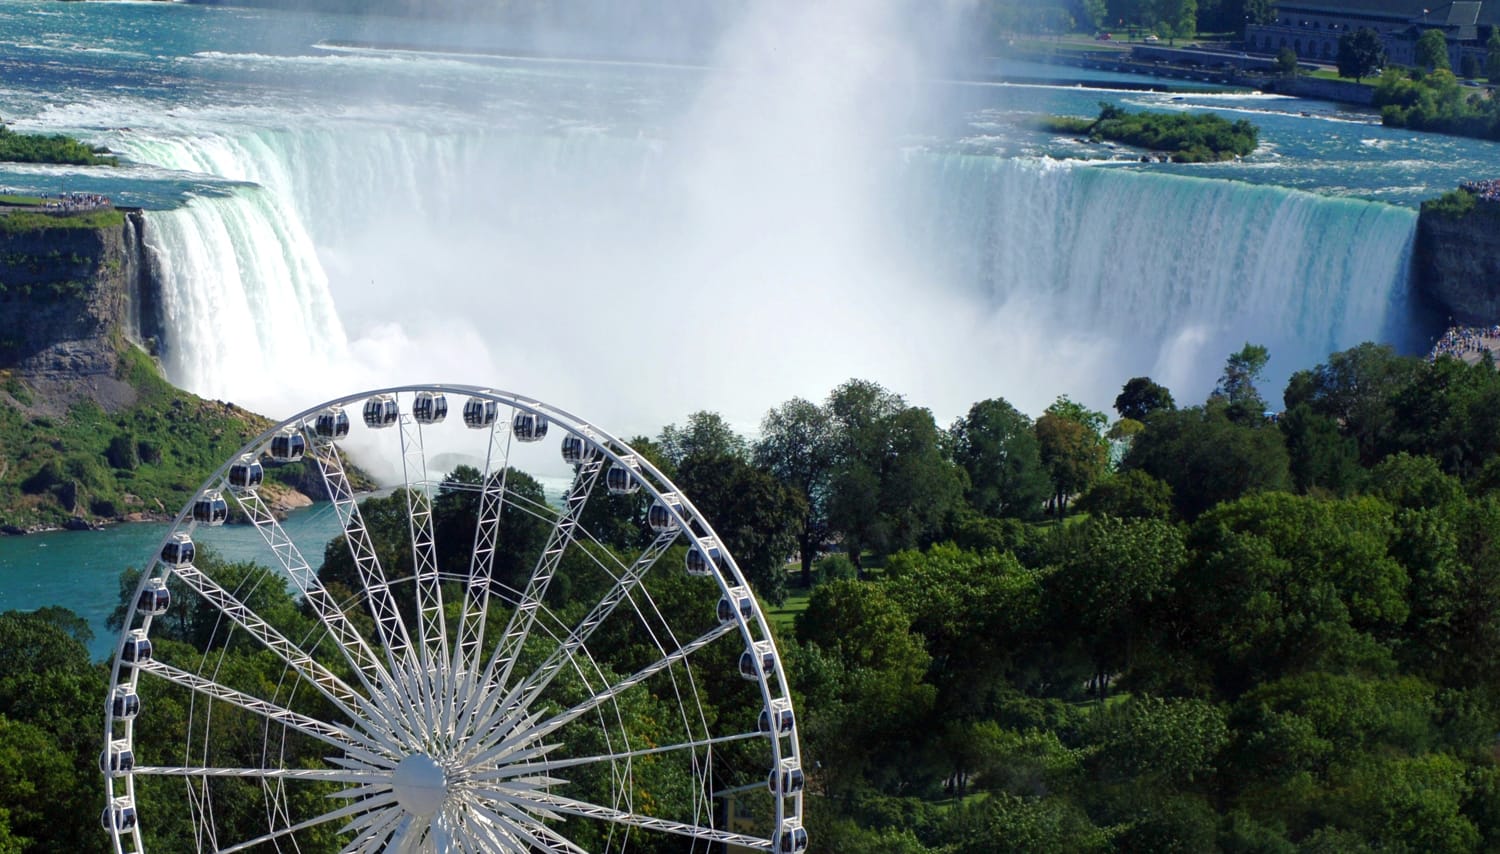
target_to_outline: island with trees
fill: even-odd
[[[1102,101],[1100,115],[1093,120],[1074,117],[1052,116],[1041,120],[1042,127],[1053,132],[1084,135],[1093,141],[1110,141],[1164,154],[1174,162],[1189,163],[1222,161],[1250,155],[1258,145],[1259,129],[1247,120],[1229,121],[1211,113],[1132,112]]]
[[[74,138],[60,134],[36,134],[18,133],[0,122],[0,161],[27,163],[118,166],[118,159],[110,155],[108,149],[100,146],[90,146]]]

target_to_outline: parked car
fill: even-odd
[[[1158,36],[1154,34],[1149,34],[1144,37],[1144,41],[1149,42],[1158,42],[1159,40]]]

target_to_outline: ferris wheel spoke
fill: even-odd
[[[548,540],[532,572],[525,592],[511,615],[508,625],[486,667],[483,683],[503,687],[507,685],[511,672],[534,622],[535,617],[563,555],[574,538],[580,516],[603,467],[603,457],[597,457],[579,467],[565,501],[564,510],[549,533]]]
[[[501,447],[495,425],[490,424],[476,527],[464,600],[464,606],[455,646],[454,677],[460,680],[472,676],[477,667],[489,604],[494,559],[498,545],[499,522],[505,505],[506,483],[509,473],[510,431],[505,431],[506,443]],[[498,478],[494,469],[497,459],[500,466]]]
[[[489,799],[477,800],[472,808],[495,826],[503,826],[520,836],[527,843],[548,852],[566,852],[570,854],[589,854],[584,850],[541,822],[542,817],[552,817],[551,811],[543,811],[543,816],[536,815],[497,793],[481,790],[480,794],[492,795]],[[525,804],[535,810],[535,805]]]
[[[400,825],[404,817],[402,811],[395,807],[389,807],[384,809],[367,813],[358,817],[342,828],[340,832],[356,834],[344,847],[341,852],[364,852],[364,854],[377,854],[384,851],[386,841]]]
[[[409,529],[417,594],[418,626],[420,641],[420,662],[439,681],[448,663],[448,645],[433,526],[432,507],[421,426],[410,415],[402,414],[399,420],[402,444]],[[439,695],[434,690],[433,699]]]
[[[321,721],[244,693],[156,660],[139,663],[139,669],[199,694],[223,701],[328,744],[342,751],[360,757],[370,764],[382,765],[393,764],[389,757],[394,753],[393,745],[383,733],[371,733],[363,736],[350,729]]]
[[[380,639],[386,650],[391,672],[402,671],[402,663],[412,659],[411,641],[400,614],[348,480],[339,450],[333,442],[319,440],[313,443],[313,457],[326,484],[364,591],[367,604],[375,620]]]
[[[335,642],[369,694],[374,694],[374,685],[389,682],[390,675],[365,639],[324,586],[306,559],[258,493],[252,490],[234,490],[233,494],[305,601],[332,634]]]
[[[216,854],[230,854],[268,843],[314,827],[376,810],[394,803],[395,795],[388,795],[354,803],[295,824],[230,846],[215,849]]]
[[[508,822],[492,811],[482,807],[472,793],[466,793],[465,801],[463,809],[465,817],[459,825],[477,836],[475,850],[484,854],[493,854],[498,851],[504,854],[530,854],[532,848],[529,842],[524,842],[512,832]]]
[[[588,614],[577,624],[563,643],[552,650],[540,666],[524,680],[515,703],[521,707],[527,707],[550,683],[565,665],[579,650],[586,649],[588,640],[621,603],[630,597],[632,591],[639,586],[644,576],[677,538],[676,530],[660,534],[625,572],[615,578],[614,584]]]
[[[241,768],[182,766],[145,766],[139,765],[132,768],[132,773],[142,775],[172,777],[207,777],[324,782],[332,782],[350,784],[388,783],[391,777],[390,771],[378,770],[358,771],[327,769]]]
[[[505,791],[493,791],[492,796],[522,806],[539,806],[561,814],[600,820],[626,826],[684,836],[699,840],[723,843],[758,850],[772,850],[771,840],[723,831],[714,828],[657,818],[597,805],[545,792],[519,796]]]
[[[352,719],[363,718],[354,710],[363,709],[372,714],[373,720],[382,720],[383,716],[369,706],[362,697],[340,678],[284,636],[206,574],[190,564],[171,568],[172,572],[197,594],[276,655]]]
[[[521,745],[540,741],[558,729],[619,696],[628,690],[674,664],[684,660],[697,651],[738,628],[737,623],[730,622],[719,625],[667,655],[596,693],[576,705],[530,727],[519,727],[504,734],[500,742],[470,757],[470,764],[481,764],[503,758]],[[496,718],[496,723],[504,719],[503,715]]]
[[[473,775],[472,780],[497,780],[551,773],[558,770],[585,765],[628,760],[644,756],[682,751],[694,751],[718,745],[759,738],[761,734],[757,732],[746,732],[635,750],[533,762],[528,754],[546,752],[556,745],[546,745],[533,750],[520,752],[507,757],[507,766]]]

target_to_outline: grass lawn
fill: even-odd
[[[796,616],[804,612],[807,608],[810,597],[810,592],[796,587],[789,594],[785,601],[779,606],[774,606],[769,609],[767,616],[775,627],[780,630],[791,631],[794,627],[794,623]]]

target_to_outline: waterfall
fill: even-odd
[[[1410,271],[1415,211],[1363,200],[1329,197],[1272,186],[1054,161],[949,156],[914,160],[913,206],[923,211],[911,235],[923,255],[940,263],[944,280],[964,283],[983,299],[982,322],[992,324],[999,353],[1062,381],[1051,388],[1103,402],[1130,376],[1148,374],[1190,402],[1201,400],[1214,383],[1226,357],[1247,341],[1267,345],[1273,358],[1263,391],[1274,401],[1291,372],[1321,363],[1329,353],[1372,339],[1410,350],[1421,345],[1412,317]],[[1035,349],[1029,355],[1001,342],[1016,336]],[[1073,361],[1078,368],[1045,364],[1055,360]]]
[[[277,197],[261,188],[246,186],[224,196],[196,198],[178,210],[147,213],[146,244],[153,253],[162,283],[163,361],[169,378],[176,384],[204,397],[244,400],[276,399],[281,389],[337,361],[348,347],[345,333],[330,296],[327,280],[298,217]]]
[[[1211,390],[1226,357],[1248,341],[1268,346],[1272,357],[1263,392],[1274,401],[1290,373],[1367,339],[1412,349],[1408,278],[1415,212],[1393,206],[1245,183],[1056,161],[915,153],[866,156],[840,168],[831,149],[815,171],[769,156],[737,157],[675,139],[651,141],[567,128],[529,135],[473,127],[381,130],[327,124],[313,128],[145,137],[130,142],[135,159],[240,183],[150,217],[148,236],[166,279],[167,366],[173,380],[197,393],[257,404],[406,380],[478,382],[597,402],[590,412],[628,411],[631,427],[650,431],[696,408],[716,408],[747,428],[768,408],[795,394],[817,398],[851,375],[874,379],[949,418],[983,397],[1001,396],[1034,413],[1063,392],[1102,410],[1130,376],[1149,375],[1191,404]]]

